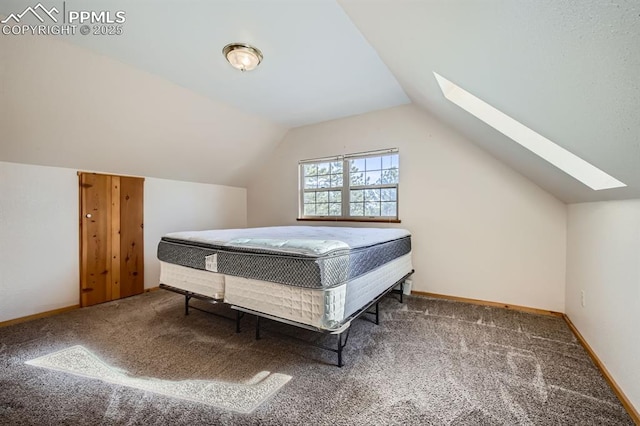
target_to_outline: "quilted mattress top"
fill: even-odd
[[[272,227],[177,232],[168,234],[162,239],[178,240],[215,247],[232,247],[262,250],[309,256],[322,256],[341,250],[348,250],[367,247],[410,236],[409,230],[395,228],[360,228],[338,227],[304,226],[282,226]]]

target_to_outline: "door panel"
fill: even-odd
[[[144,289],[144,267],[143,234],[143,186],[144,180],[140,178],[120,177],[120,296],[125,297],[142,293]]]
[[[111,285],[112,299],[118,299],[121,297],[120,290],[120,283],[121,279],[120,272],[120,261],[121,261],[120,244],[120,176],[111,176],[111,222],[110,226],[111,238],[111,247],[112,251],[111,260]]]
[[[81,293],[81,306],[88,306],[111,300],[111,230],[110,226],[111,216],[111,176],[84,173],[80,175],[81,206],[80,211],[81,241],[81,277],[80,281]]]
[[[144,179],[79,172],[80,192],[80,280],[81,306],[88,306],[142,293],[144,289],[143,212],[143,189]]]

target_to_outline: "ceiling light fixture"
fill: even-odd
[[[261,63],[263,56],[260,50],[250,45],[242,43],[233,43],[226,45],[223,49],[223,54],[229,63],[235,68],[243,72],[253,70]]]
[[[435,77],[445,98],[521,145],[594,190],[603,190],[628,186],[603,171],[519,122],[438,74],[434,72]]]

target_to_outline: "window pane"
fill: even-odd
[[[328,198],[328,191],[320,191],[316,193],[316,202],[319,203],[326,203],[329,201]]]
[[[306,204],[311,203],[315,203],[315,192],[305,192],[304,195],[304,203]]]
[[[364,171],[365,169],[365,160],[363,159],[358,159],[354,160],[350,160],[350,171],[353,172]]]
[[[304,215],[307,216],[314,216],[315,214],[315,204],[304,204]]]
[[[381,157],[372,157],[370,158],[366,158],[366,169],[367,171],[372,170],[379,170],[382,168],[381,165]]]
[[[386,188],[381,190],[381,200],[384,201],[396,201],[397,199],[397,189],[395,188]]]
[[[350,174],[350,185],[353,186],[364,185],[364,173],[354,173]]]
[[[365,195],[365,201],[379,201],[380,199],[380,189],[366,189],[365,192],[364,197]]]
[[[337,160],[326,160],[322,162],[302,164],[302,206],[303,216],[315,216],[340,217],[344,215],[358,217],[374,217],[397,218],[398,214],[399,155],[395,153],[362,158],[353,157],[345,161]]]
[[[304,188],[317,188],[317,177],[305,177]]]
[[[394,217],[397,216],[397,203],[393,202],[383,202],[382,204],[381,202],[382,208],[381,216],[392,216]]]
[[[330,163],[320,163],[317,165],[318,169],[318,173],[319,175],[324,174],[329,174],[330,172]]]
[[[398,183],[398,177],[399,173],[397,168],[393,168],[391,169],[383,170],[382,172],[382,176],[381,183],[384,184],[393,184]]]
[[[364,191],[362,190],[351,190],[350,193],[350,201],[353,202],[360,202],[364,201]]]
[[[318,188],[326,188],[330,187],[330,175],[319,175],[317,178],[317,182]]]
[[[398,154],[393,154],[395,155],[390,155],[382,157],[382,168],[384,169],[388,169],[393,167],[397,168],[398,166]]]
[[[303,166],[304,170],[304,176],[313,176],[317,175],[317,165],[315,164],[306,164]]]
[[[321,203],[317,204],[316,205],[316,215],[320,216],[324,216],[328,215],[328,203],[324,203],[320,204]]]
[[[364,204],[362,203],[350,203],[350,215],[353,216],[363,216],[364,214]]]
[[[379,202],[375,202],[367,201],[365,204],[365,215],[368,216],[380,216],[380,204]]]
[[[381,172],[379,171],[374,171],[372,172],[366,172],[366,176],[365,181],[367,185],[380,185],[381,181]]]

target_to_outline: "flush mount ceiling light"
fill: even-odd
[[[242,43],[233,43],[226,45],[223,49],[223,54],[229,63],[235,68],[243,72],[253,70],[261,63],[263,56],[260,50],[250,45]]]
[[[470,93],[435,72],[435,77],[445,98],[460,107],[521,145],[594,190],[602,190],[623,187],[627,185],[541,135]]]

